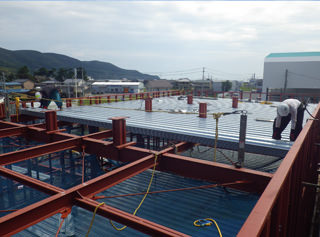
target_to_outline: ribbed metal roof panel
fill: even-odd
[[[193,236],[218,236],[215,225],[208,227],[194,227],[193,222],[198,219],[209,218],[214,219],[218,224],[222,232],[223,236],[235,236],[239,230],[258,199],[257,195],[237,191],[227,188],[216,187],[216,188],[171,192],[148,195],[138,212],[137,216],[141,217],[184,233]],[[154,178],[150,191],[171,189],[204,185],[209,183],[178,176],[162,172],[156,172]],[[152,172],[148,170],[117,185],[97,195],[115,195],[142,192],[146,191]],[[108,221],[104,218],[97,215],[94,222],[90,235],[91,236],[144,236],[143,234],[132,229],[128,228],[121,232],[114,230]],[[42,236],[51,236],[55,234],[58,228],[59,220],[58,214],[19,233],[15,236],[35,236],[42,232]],[[78,207],[74,207],[72,211],[73,225],[76,236],[82,236],[87,232],[93,213]],[[127,212],[133,213],[141,201],[142,196],[133,196],[129,197],[111,198],[103,200],[106,204]],[[115,223],[119,228],[123,225]]]
[[[195,114],[183,114],[183,112],[191,112],[198,113],[199,102],[206,102],[208,106],[207,109],[208,113],[228,112],[232,112],[236,110],[244,110],[248,111],[246,139],[246,150],[247,152],[284,157],[292,144],[289,140],[290,125],[286,128],[282,135],[283,139],[278,141],[272,139],[272,122],[266,122],[256,121],[257,117],[259,119],[273,120],[276,115],[276,111],[275,106],[279,103],[274,101],[273,105],[268,105],[257,103],[251,103],[247,102],[239,103],[239,109],[234,109],[231,107],[232,103],[231,99],[208,100],[200,99],[195,99],[192,105],[188,105],[186,100],[178,100],[176,96],[167,98],[157,98],[153,99],[153,109],[161,112],[145,112],[140,110],[144,108],[144,101],[139,100],[97,105],[76,107],[67,108],[61,111],[57,111],[58,119],[64,121],[75,122],[92,126],[111,128],[111,117],[123,116],[128,117],[126,122],[127,130],[135,133],[165,138],[174,140],[198,143],[209,146],[213,146],[215,137],[215,121],[210,114],[207,118],[200,118]],[[231,115],[223,116],[219,119],[218,142],[218,146],[222,148],[236,150],[238,149],[239,130],[240,118],[240,114],[233,114]],[[43,116],[43,110],[38,108],[30,109],[22,109],[23,114]],[[314,103],[308,105],[309,111],[313,111],[315,107]],[[169,113],[166,111],[175,111],[181,113]],[[305,113],[305,119],[309,114]]]

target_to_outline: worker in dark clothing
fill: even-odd
[[[277,106],[277,116],[274,121],[273,128],[273,134],[272,138],[277,140],[281,140],[281,134],[291,120],[291,124],[290,141],[295,141],[302,129],[302,125],[303,121],[305,107],[303,103],[296,99],[288,99],[286,100],[285,100]]]
[[[60,109],[62,108],[62,101],[60,95],[60,94],[57,88],[50,87],[46,87],[41,90],[41,94],[40,107],[43,108],[47,109],[51,101],[53,100]]]

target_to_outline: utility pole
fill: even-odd
[[[10,112],[9,108],[10,104],[9,99],[9,95],[6,89],[6,83],[5,85],[6,79],[5,81],[5,76],[4,72],[2,72],[3,88],[5,96],[4,100],[5,106],[5,112],[7,121],[10,121]]]
[[[77,68],[75,68],[74,71],[75,85],[75,98],[77,98]]]
[[[288,69],[286,69],[285,74],[284,88],[284,93],[286,93],[287,86],[288,74]]]
[[[201,84],[201,96],[203,96],[203,87],[204,79],[205,67],[203,67],[202,81]]]

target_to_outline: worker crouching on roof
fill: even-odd
[[[62,109],[62,103],[59,91],[57,88],[51,87],[46,87],[41,90],[41,92],[40,107],[43,108],[47,109],[51,101],[55,102],[58,108]]]
[[[285,100],[277,106],[277,116],[274,121],[273,128],[273,134],[272,138],[278,140],[282,139],[281,138],[281,134],[291,120],[291,124],[290,141],[295,141],[302,129],[302,125],[303,121],[305,107],[303,103],[296,99],[288,99],[286,100]]]

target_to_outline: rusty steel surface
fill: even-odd
[[[276,172],[238,234],[239,237],[254,236],[307,236],[312,215],[313,200],[315,193],[302,187],[301,181],[317,183],[317,173],[316,173],[319,151],[315,150],[316,148],[315,143],[319,141],[319,122],[316,120],[309,120]],[[320,107],[319,104],[313,116],[320,119]]]
[[[271,174],[258,171],[251,170],[244,168],[235,168],[234,166],[222,164],[214,162],[196,159],[195,158],[183,157],[178,155],[166,153],[163,156],[159,165],[159,169],[163,171],[175,173],[182,176],[195,178],[212,182],[216,182],[220,183],[227,182],[231,182],[235,180],[244,180],[250,182],[246,184],[235,185],[234,188],[238,188],[245,191],[255,192],[262,193],[265,188],[271,179],[273,175]]]

